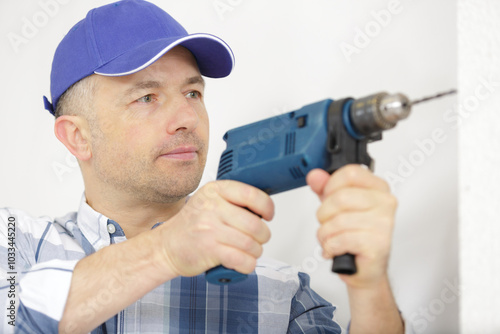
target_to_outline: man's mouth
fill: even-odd
[[[181,146],[165,153],[160,156],[162,158],[174,159],[183,160],[191,160],[196,158],[198,154],[198,150],[196,147],[192,146]]]

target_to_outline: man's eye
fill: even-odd
[[[138,99],[137,102],[148,103],[150,103],[154,101],[152,94],[147,94],[149,95],[146,95]]]
[[[189,92],[186,96],[186,97],[193,98],[199,98],[201,97],[201,93],[197,91],[193,91]]]

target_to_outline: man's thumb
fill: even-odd
[[[314,169],[308,173],[306,177],[306,181],[307,183],[316,194],[322,199],[324,190],[327,183],[330,177],[330,174],[324,170],[320,169]]]

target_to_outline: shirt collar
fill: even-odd
[[[77,217],[77,223],[79,228],[83,235],[96,251],[101,249],[106,246],[110,245],[111,239],[107,227],[109,218],[100,213],[95,211],[86,201],[85,193],[83,195],[80,204]]]
[[[121,242],[126,240],[123,230],[118,223],[110,219],[104,215],[96,211],[87,203],[85,194],[83,194],[81,199],[77,217],[77,224],[82,234],[95,251],[97,251],[113,243]],[[164,223],[162,222],[158,222],[151,228],[153,229]],[[108,225],[113,225],[114,227],[111,232]],[[113,233],[113,238],[109,235]]]

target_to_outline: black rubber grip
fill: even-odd
[[[356,273],[357,269],[355,263],[355,259],[354,255],[348,253],[346,254],[334,257],[332,268],[332,271],[339,274],[343,274],[352,275]]]

